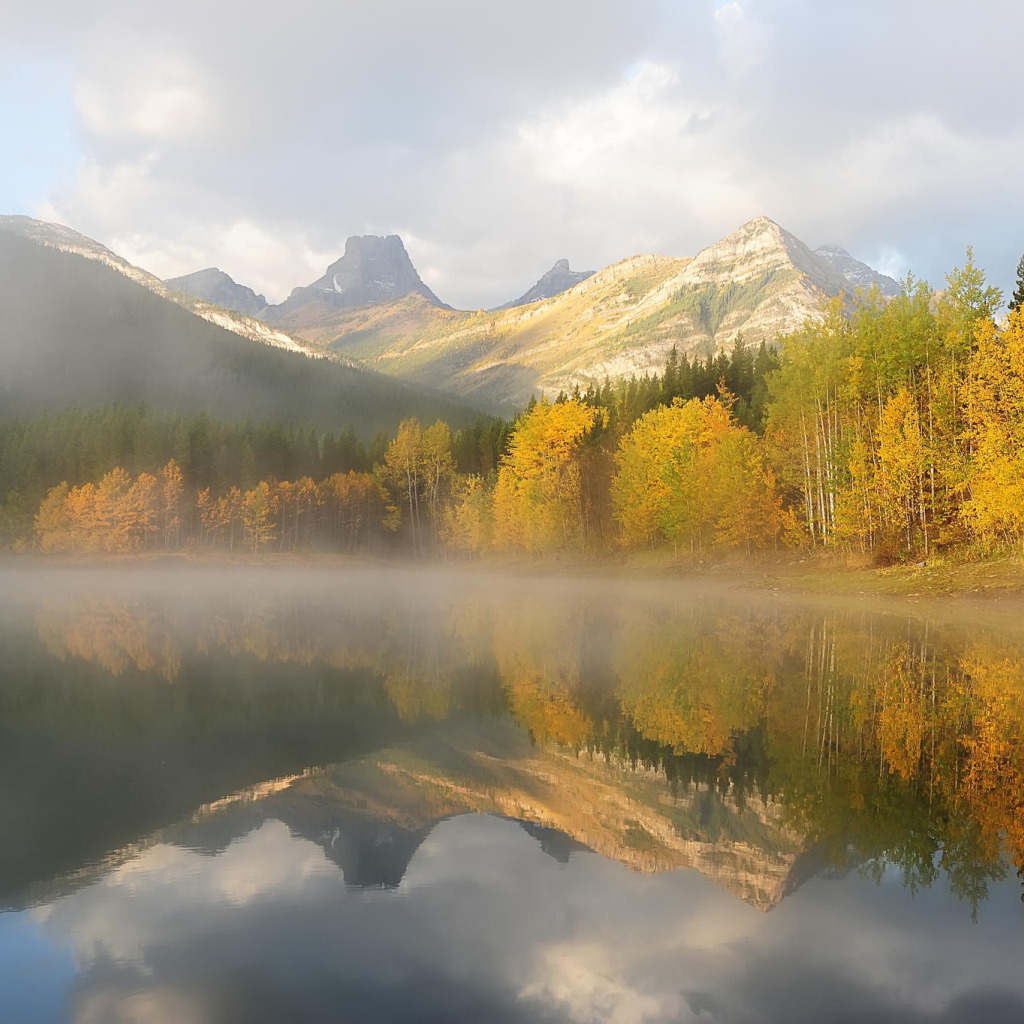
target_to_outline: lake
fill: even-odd
[[[20,1024],[150,1022],[633,1022],[989,1024],[1024,1020],[1024,619],[1014,603],[881,605],[876,601],[805,600],[713,583],[374,569],[235,569],[3,569],[0,578],[0,1018]]]

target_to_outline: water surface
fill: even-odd
[[[1024,641],[1012,606],[905,608],[775,598],[721,585],[491,577],[388,570],[264,572],[242,568],[229,572],[7,571],[0,575],[0,1001],[6,1019],[29,1022],[442,1021],[959,1022],[1024,1020],[1024,917],[1018,868],[1024,861]]]

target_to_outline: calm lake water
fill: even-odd
[[[389,570],[269,571],[0,571],[0,1019],[17,1023],[202,1024],[217,1022],[602,1022],[999,1024],[1024,1020],[1024,620],[1013,606],[880,608],[869,602],[811,604],[717,585],[492,577]]]

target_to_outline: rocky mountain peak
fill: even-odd
[[[411,294],[420,294],[434,305],[447,308],[421,280],[399,236],[395,235],[379,236],[350,236],[346,241],[343,256],[328,267],[322,277],[308,286],[294,289],[286,301],[268,311],[270,316],[275,317],[293,313],[309,303],[319,303],[341,308],[383,303]]]
[[[266,298],[249,287],[238,284],[226,273],[217,268],[207,268],[190,274],[166,280],[165,284],[172,289],[227,309],[232,310],[251,316],[258,316],[268,305]]]
[[[554,297],[593,275],[595,271],[573,272],[567,258],[561,258],[556,261],[552,268],[540,277],[533,287],[518,298],[495,308],[495,310],[507,309]]]
[[[766,216],[759,216],[700,252],[686,269],[683,275],[693,282],[722,284],[729,282],[740,284],[756,279],[768,280],[795,272],[806,277],[811,285],[827,294],[835,294],[850,287],[845,277],[795,236]]]
[[[843,277],[848,282],[847,291],[851,287],[867,290],[876,284],[884,296],[893,297],[901,294],[901,286],[892,278],[877,271],[865,263],[855,258],[845,249],[837,245],[830,244],[821,246],[814,250],[815,254]]]

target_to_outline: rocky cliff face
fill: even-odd
[[[585,271],[579,272],[571,270],[567,259],[559,259],[549,271],[542,275],[535,285],[517,299],[496,307],[496,310],[508,309],[555,297],[568,289],[592,276],[596,271]]]
[[[835,245],[825,245],[814,250],[815,255],[827,263],[847,280],[852,288],[862,288],[867,291],[873,285],[877,285],[884,296],[893,297],[900,294],[901,288],[897,281],[875,270],[868,265],[854,258],[844,249]]]
[[[325,306],[342,309],[383,303],[412,294],[423,295],[433,306],[444,306],[420,278],[400,238],[396,235],[382,236],[352,236],[346,242],[344,255],[328,267],[324,275],[308,286],[295,288],[285,302],[269,308],[263,315],[277,321],[290,317],[302,319],[307,310],[317,311]]]
[[[182,292],[215,305],[250,316],[258,317],[268,304],[264,296],[243,285],[238,284],[227,274],[217,268],[208,268],[194,273],[166,280],[165,284],[174,291]]]

